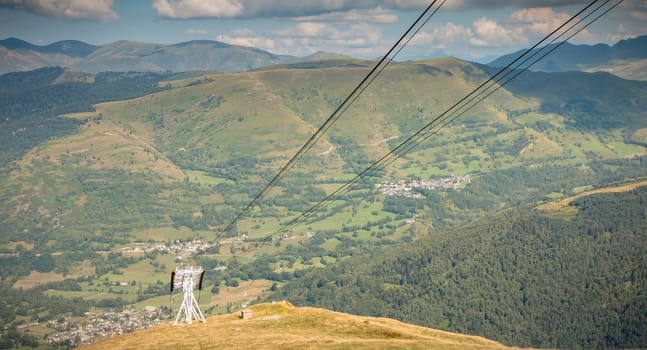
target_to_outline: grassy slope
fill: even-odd
[[[164,324],[154,328],[117,337],[79,348],[81,349],[182,349],[186,348],[215,349],[233,348],[240,349],[428,349],[509,349],[503,345],[483,338],[456,334],[407,324],[392,319],[355,316],[316,308],[297,308],[286,302],[251,306],[252,320],[241,320],[238,314],[215,316],[208,318],[206,324],[196,322],[191,325],[175,326]]]
[[[210,75],[206,83],[195,85],[190,82],[205,82],[204,78],[171,83],[178,88],[134,99],[97,105],[95,113],[77,115],[72,117],[92,119],[75,135],[51,141],[34,149],[19,162],[19,167],[8,177],[12,185],[21,186],[6,202],[9,207],[41,208],[47,221],[58,210],[53,204],[62,194],[68,203],[62,219],[70,230],[77,227],[74,208],[83,208],[86,202],[83,192],[74,179],[81,173],[89,172],[98,178],[105,178],[113,169],[122,169],[127,173],[144,174],[152,184],[159,182],[172,183],[189,175],[188,169],[206,170],[224,165],[228,160],[251,156],[266,162],[260,170],[268,174],[275,172],[298,149],[366,71],[366,67],[332,68],[325,69],[271,70],[232,75]],[[451,103],[451,97],[474,85],[479,77],[466,76],[465,69],[471,68],[468,64],[451,60],[397,66],[373,85],[374,92],[367,93],[338,123],[330,132],[330,136],[354,141],[359,151],[374,160],[388,150],[385,140],[402,137],[424,123],[424,110],[441,108]],[[316,177],[345,178],[349,170],[337,148],[326,138],[312,149],[313,159],[294,169]],[[49,193],[38,183],[44,183],[46,177],[56,183],[56,193]],[[256,174],[237,172],[237,176],[248,181],[265,181]],[[494,105],[486,104],[480,117],[496,117]],[[440,91],[440,96],[428,100],[426,92]],[[421,69],[428,73],[420,79],[415,79]],[[198,201],[214,201],[212,194]],[[152,199],[163,204],[166,199],[159,196]],[[369,126],[366,130],[357,128],[357,124]],[[162,219],[156,226],[170,224]],[[397,81],[405,82],[397,88]]]
[[[49,142],[36,148],[26,155],[9,177],[11,184],[22,186],[6,203],[13,208],[40,206],[33,198],[42,199],[44,212],[54,212],[53,199],[39,190],[39,177],[56,178],[58,195],[69,191],[76,192],[73,179],[81,172],[97,173],[95,177],[105,177],[108,170],[122,169],[127,173],[146,173],[150,182],[174,183],[186,177],[204,185],[223,182],[223,178],[198,176],[193,171],[207,171],[228,166],[227,161],[248,157],[263,161],[252,174],[247,168],[235,173],[239,184],[247,183],[250,193],[267,181],[308,138],[367,71],[367,66],[353,66],[301,69],[276,68],[240,74],[218,74],[172,82],[173,89],[135,99],[98,105],[96,113],[80,114],[77,118],[95,118],[74,135]],[[573,164],[596,158],[620,158],[644,153],[643,147],[623,144],[623,134],[615,131],[608,135],[581,132],[568,127],[565,116],[533,112],[540,105],[536,100],[516,97],[503,90],[496,94],[440,133],[388,169],[391,178],[396,179],[409,176],[423,177],[482,172],[521,165],[552,158],[563,164]],[[352,167],[359,161],[375,160],[430,120],[486,78],[484,73],[470,64],[450,58],[392,65],[368,90],[294,169],[295,173],[305,173],[309,177],[340,180],[353,175]],[[512,144],[518,137],[526,140],[517,154],[487,153],[486,148],[493,143]],[[212,193],[197,200],[201,203],[214,202]],[[84,203],[84,196],[71,194],[76,204]],[[537,130],[537,122],[549,123],[550,129]],[[233,199],[245,201],[246,197],[239,191]],[[67,228],[74,228],[73,218],[68,216]],[[512,129],[510,133],[496,131],[501,126]],[[339,140],[350,142],[346,148],[340,147]],[[321,185],[328,192],[336,187]],[[224,203],[216,194],[215,203]],[[494,131],[494,136],[481,134]],[[532,112],[518,114],[525,109]],[[155,201],[165,201],[158,196]]]
[[[89,120],[76,134],[44,143],[31,150],[0,182],[1,218],[12,224],[4,227],[13,240],[39,251],[63,242],[55,249],[65,249],[66,242],[173,240],[199,237],[215,239],[215,229],[194,231],[184,226],[176,227],[170,215],[200,216],[202,208],[215,209],[218,213],[237,210],[248,201],[310,136],[367,71],[366,64],[354,62],[341,66],[300,69],[281,67],[240,74],[210,74],[169,82],[174,88],[139,98],[96,105],[96,112],[69,116]],[[593,159],[619,159],[645,154],[645,147],[625,144],[622,130],[581,131],[570,126],[568,116],[538,111],[541,102],[529,97],[522,98],[502,90],[388,169],[384,179],[488,173],[518,167],[532,168],[552,164],[583,167]],[[484,80],[484,73],[470,64],[449,58],[392,65],[294,169],[298,175],[287,180],[323,180],[315,186],[329,193],[337,188],[341,180],[351,178],[356,162],[376,159]],[[370,228],[353,230],[360,242],[380,243],[375,231],[397,242],[413,228],[426,235],[420,228],[439,218],[420,218],[421,225],[412,227],[392,213],[382,210],[384,197],[369,197],[358,191],[352,205],[339,200],[330,206],[335,212],[295,229],[296,239],[284,242],[281,247],[265,246],[238,254],[252,259],[256,253],[274,253],[289,245],[298,246],[307,231],[340,230],[344,225],[360,227],[385,218],[394,220],[387,225],[370,224]],[[264,237],[301,209],[275,204],[238,225],[252,237]],[[106,276],[111,282],[130,281],[140,274],[143,266],[136,264],[123,269],[124,275],[100,276],[92,286],[83,281],[81,293],[115,297],[101,283]],[[165,280],[176,263],[170,255],[155,258],[168,269],[159,271],[145,266],[149,274],[142,287]],[[237,168],[235,181],[212,173],[229,169],[228,161],[246,157],[260,161],[254,168]],[[337,238],[351,238],[350,230],[320,244],[330,252],[346,243]],[[65,277],[58,275],[32,275],[18,282],[27,285]],[[513,144],[518,138],[524,141],[515,154],[491,149]],[[226,301],[211,293],[207,302],[221,312]],[[570,188],[548,194],[557,200],[573,194]],[[224,244],[217,259],[228,260],[230,245]],[[45,247],[32,243],[46,233],[50,239]],[[100,249],[119,249],[128,242],[115,245],[103,244]],[[462,212],[450,202],[443,202],[449,212]],[[124,298],[131,300],[137,298],[133,287]],[[577,186],[592,185],[584,177]],[[166,298],[149,302],[164,306]],[[230,294],[243,294],[242,289],[233,289]],[[74,269],[67,277],[79,277]],[[498,202],[487,210],[501,208]],[[304,268],[303,260],[295,265]],[[224,218],[214,224],[223,225]],[[252,299],[260,294],[249,294]]]
[[[98,104],[95,112],[69,116],[89,120],[76,134],[52,140],[33,149],[10,172],[0,193],[5,203],[0,212],[15,222],[19,216],[33,218],[35,225],[22,220],[15,225],[28,233],[35,227],[64,226],[61,236],[74,231],[79,237],[103,234],[107,230],[115,230],[130,237],[164,239],[188,238],[196,232],[184,231],[179,237],[169,216],[181,211],[197,215],[206,206],[220,212],[235,210],[251,198],[309,137],[368,70],[369,63],[349,60],[349,64],[301,69],[282,67],[238,74],[210,74],[168,82],[174,88],[135,99]],[[564,115],[537,112],[540,102],[530,97],[518,98],[503,89],[387,169],[386,178],[396,180],[412,176],[423,178],[456,174],[488,173],[495,170],[550,163],[569,166],[595,159],[624,158],[646,153],[642,146],[625,144],[621,129],[599,133],[574,129]],[[391,65],[293,170],[297,175],[288,180],[315,179],[321,181],[316,187],[329,193],[338,187],[339,181],[349,178],[367,162],[378,158],[487,78],[484,72],[471,64],[448,58]],[[346,223],[360,226],[378,218],[369,214],[377,210],[382,218],[389,216],[378,206],[368,203],[352,214],[349,207],[339,209],[336,215],[310,224],[315,230],[337,228]],[[259,218],[241,221],[239,227],[253,236],[263,236],[280,226],[275,214],[296,215],[299,208],[275,208],[258,214]],[[230,161],[247,157],[259,161],[254,168],[240,168],[228,173],[236,179],[227,179],[217,174],[231,168]],[[129,194],[120,211],[105,211],[105,204],[112,202],[109,191]],[[523,141],[514,153],[491,150],[512,145],[519,140]],[[97,225],[99,216],[112,221],[113,226]],[[218,184],[226,184],[229,192],[214,190]],[[184,178],[195,185],[190,189],[180,183]]]

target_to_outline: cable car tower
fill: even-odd
[[[193,319],[206,323],[206,321],[200,309],[193,292],[196,286],[201,290],[204,273],[204,270],[199,266],[197,267],[177,267],[175,271],[171,273],[171,292],[177,288],[182,288],[183,296],[183,300],[174,323],[172,324],[176,326],[182,317],[186,324],[192,324]]]

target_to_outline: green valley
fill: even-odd
[[[539,204],[562,200],[586,191],[644,180],[647,170],[646,130],[647,84],[598,73],[524,73],[516,83],[504,88],[380,172],[373,174],[287,232],[275,236],[276,231],[370,165],[488,78],[492,70],[452,58],[393,63],[276,187],[232,231],[222,231],[306,141],[372,66],[373,62],[349,59],[276,66],[243,73],[117,73],[90,75],[55,68],[0,76],[4,115],[0,175],[0,285],[4,295],[0,326],[42,336],[52,332],[42,325],[52,319],[68,319],[82,324],[84,312],[154,306],[168,315],[170,303],[168,284],[171,270],[182,264],[199,264],[208,271],[200,300],[206,314],[232,313],[243,305],[267,298],[277,290],[295,304],[310,304],[362,314],[387,316],[429,326],[483,336],[513,346],[644,346],[644,334],[636,334],[644,301],[643,224],[631,209],[645,209],[641,189],[616,196],[612,203],[582,197],[573,201],[587,210],[548,214],[530,209]],[[598,312],[595,317],[629,319],[622,330],[604,330],[614,339],[581,338],[587,330],[601,331],[605,324],[550,315],[561,311],[545,306],[559,297],[573,301],[574,313]],[[376,185],[452,179],[452,175],[470,180],[443,188],[413,187],[410,196],[382,193]],[[589,283],[597,298],[591,298],[571,283]],[[563,332],[540,324],[563,321]],[[613,265],[623,249],[633,257]],[[16,95],[7,92],[19,82],[27,82]],[[592,84],[610,87],[593,91],[580,87]],[[596,289],[599,281],[609,279],[608,290]],[[471,273],[485,275],[472,284]],[[511,249],[519,261],[510,266]],[[600,217],[581,216],[590,210]],[[571,280],[589,275],[592,281]],[[513,291],[505,299],[500,290]]]

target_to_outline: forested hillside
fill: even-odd
[[[569,122],[576,124],[577,129],[603,129],[622,128],[631,125],[639,127],[647,127],[647,119],[643,110],[635,107],[646,105],[647,101],[647,81],[626,80],[605,72],[592,73],[576,72],[567,72],[558,74],[562,79],[556,80],[554,74],[541,72],[523,72],[525,78],[513,80],[506,88],[518,95],[537,98],[541,99],[540,111],[547,113],[561,113],[569,116]]]
[[[40,143],[50,138],[61,137],[74,131],[84,121],[61,117],[62,114],[94,111],[93,105],[101,102],[126,99],[144,95],[162,90],[157,84],[168,75],[153,73],[101,73],[94,76],[71,73],[77,77],[66,80],[66,71],[60,67],[48,67],[29,72],[8,73],[0,76],[0,138],[0,165],[4,166],[10,162],[21,158],[24,153]]]
[[[647,323],[647,257],[645,253],[647,238],[647,186],[628,192],[590,195],[573,201],[571,205],[578,213],[572,217],[562,218],[560,213],[544,212],[525,207],[506,211],[490,219],[483,219],[460,228],[433,234],[411,245],[385,250],[367,257],[346,261],[330,268],[313,271],[304,277],[283,287],[273,298],[290,300],[297,305],[312,305],[355,314],[391,317],[425,326],[484,336],[509,344],[538,347],[579,348],[641,348],[647,346],[647,335],[643,326]]]

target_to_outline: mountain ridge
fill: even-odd
[[[16,38],[8,38],[0,41],[0,73],[30,70],[47,66],[61,66],[89,73],[95,73],[103,71],[166,71],[211,70],[225,72],[235,72],[246,71],[277,64],[284,64],[343,58],[350,57],[334,53],[324,53],[318,52],[302,57],[277,54],[252,47],[238,46],[212,40],[193,40],[170,44],[164,44],[121,40],[101,45],[93,45],[75,40],[64,40],[41,46]],[[592,45],[576,45],[566,42],[550,56],[534,65],[533,70],[556,72],[574,70],[591,72],[606,71],[627,79],[638,80],[647,80],[647,35],[622,40],[611,46],[603,43]],[[513,53],[503,55],[486,64],[493,67],[503,67],[528,50],[524,49]]]
[[[64,40],[45,45],[36,45],[21,39],[11,37],[0,41],[0,45],[8,49],[23,50],[35,51],[41,53],[62,54],[73,57],[86,57],[99,47],[98,46],[75,40]]]
[[[626,79],[641,80],[647,79],[646,68],[647,63],[643,62],[647,59],[647,34],[629,39],[622,40],[613,45],[600,43],[592,45],[577,45],[567,42],[550,44],[547,49],[556,49],[549,56],[532,66],[530,70],[537,71],[555,72],[574,71],[586,71],[590,72],[601,71],[608,71]],[[523,49],[502,56],[486,64],[493,67],[504,67],[529,49]],[[614,71],[613,66],[627,65],[630,62],[640,62],[639,66],[630,71]],[[532,49],[533,54],[543,48]]]
[[[8,38],[0,41],[0,74],[9,72],[31,70],[47,66],[61,66],[88,73],[98,73],[104,71],[169,71],[178,72],[200,70],[211,70],[225,72],[247,71],[270,65],[312,61],[347,57],[342,55],[318,52],[304,57],[276,54],[256,48],[234,45],[212,40],[194,40],[171,44],[163,44],[122,40],[100,45],[93,45],[74,40],[65,40],[42,46],[35,45],[17,38]]]

